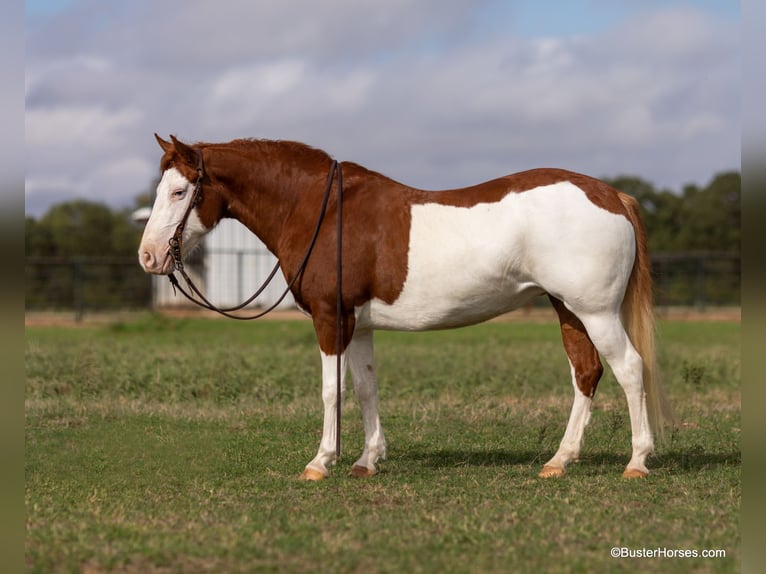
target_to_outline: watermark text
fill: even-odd
[[[633,548],[616,546],[611,549],[610,553],[613,558],[655,558],[664,559],[668,558],[673,559],[696,558],[726,558],[726,549],[688,549],[661,547],[647,548]]]

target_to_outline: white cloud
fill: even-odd
[[[100,107],[62,107],[40,108],[28,110],[26,116],[26,141],[29,148],[38,149],[61,147],[65,149],[78,149],[82,151],[95,150],[102,150],[115,147],[121,143],[120,132],[140,121],[143,117],[139,110],[129,108],[120,110],[112,111],[101,108]]]
[[[238,100],[246,98],[270,98],[279,97],[297,85],[305,71],[306,65],[305,61],[294,59],[281,61],[271,61],[247,67],[238,67],[225,71],[213,85],[211,91],[211,95],[214,100],[221,102],[225,105],[232,100]]]
[[[67,173],[38,175],[28,175],[25,184],[25,193],[28,212],[42,212],[52,198],[57,198],[56,203],[77,198],[83,198],[117,207],[132,206],[133,200],[139,193],[149,190],[149,184],[157,174],[157,165],[143,157],[125,156],[102,162],[94,162],[90,169]]]
[[[356,110],[364,106],[370,97],[370,92],[373,88],[377,77],[372,70],[362,70],[352,70],[334,79],[323,86],[322,94],[329,107],[346,112]]]
[[[82,184],[85,189],[98,192],[96,198],[109,203],[124,202],[124,198],[132,199],[141,191],[149,188],[148,184],[157,174],[157,167],[155,163],[148,161],[142,157],[127,156],[115,158],[113,161],[96,164],[93,169],[87,172],[82,180]],[[143,188],[134,187],[135,182],[146,182]]]

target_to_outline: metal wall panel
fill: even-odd
[[[228,219],[223,221],[207,236],[205,244],[205,260],[207,292],[211,301],[220,306],[229,306],[236,305],[248,298],[260,287],[278,260],[253,233],[237,221]],[[287,286],[280,269],[269,285],[251,307],[266,307],[274,303],[282,294]],[[288,308],[296,306],[289,292],[278,308]]]

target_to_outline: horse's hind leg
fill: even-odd
[[[358,477],[369,477],[377,473],[376,462],[386,456],[386,444],[379,416],[377,389],[373,357],[373,331],[368,331],[355,332],[349,347],[349,364],[353,381],[355,393],[362,413],[365,436],[364,450],[361,456],[354,464],[351,471],[352,475]]]
[[[580,314],[579,316],[593,343],[609,365],[626,396],[630,416],[632,436],[632,456],[623,475],[628,478],[645,477],[648,473],[644,460],[653,450],[653,438],[648,417],[646,399],[643,382],[643,360],[631,342],[617,313],[604,312],[596,314]]]
[[[556,453],[544,466],[539,476],[543,477],[564,476],[566,465],[570,462],[577,459],[582,445],[584,430],[589,420],[592,400],[603,371],[598,353],[581,321],[556,298],[549,296],[559,318],[564,346],[569,360],[574,390],[574,397],[572,409],[564,436]]]

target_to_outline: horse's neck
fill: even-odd
[[[308,221],[313,217],[318,216],[326,174],[320,168],[303,171],[293,166],[285,170],[278,162],[254,160],[244,167],[237,167],[238,174],[233,180],[228,173],[228,199],[226,210],[228,216],[238,220],[257,236],[283,263],[283,258],[289,254],[283,253],[286,235],[290,235],[291,242],[300,243],[304,234],[308,243],[315,221]]]

